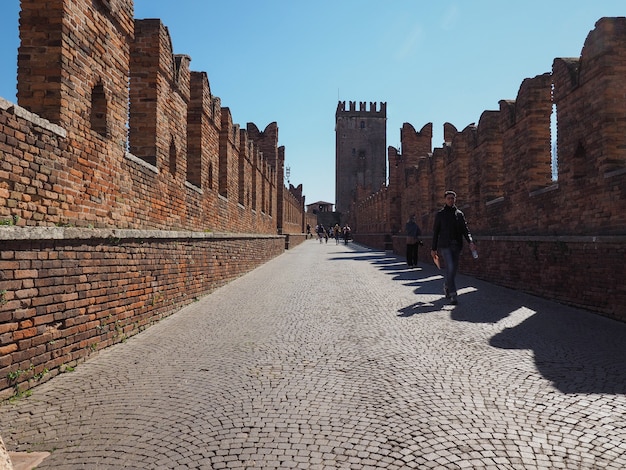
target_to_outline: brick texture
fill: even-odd
[[[283,252],[284,242],[281,236],[221,236],[209,234],[202,236],[193,232],[169,233],[168,238],[160,238],[160,232],[133,231],[128,235],[103,237],[98,230],[90,237],[71,238],[65,229],[59,228],[48,232],[49,237],[36,240],[19,240],[17,236],[3,240],[3,258],[0,262],[2,292],[0,298],[0,389],[11,395],[16,387],[24,389],[54,375],[68,366],[74,366],[98,350],[125,340],[178,309]],[[13,380],[10,373],[18,374]]]

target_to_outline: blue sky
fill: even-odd
[[[522,80],[550,71],[554,57],[579,57],[587,35],[602,16],[626,16],[625,0],[574,1],[436,0],[319,0],[312,2],[301,0],[135,0],[135,18],[160,18],[169,29],[175,53],[190,55],[192,70],[207,72],[212,93],[222,99],[222,106],[229,107],[236,124],[255,123],[261,130],[275,120],[279,128],[279,145],[284,145],[292,185],[303,184],[307,204],[322,200],[335,203],[335,113],[338,101],[387,102],[387,145],[399,147],[401,124],[409,122],[418,130],[431,121],[434,127],[433,147],[442,146],[444,122],[449,122],[460,130],[479,120],[482,111],[498,109],[500,99],[515,99]],[[0,19],[0,96],[16,103],[16,82],[19,0],[2,0]]]

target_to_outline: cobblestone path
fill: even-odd
[[[129,340],[100,353],[70,373],[62,374],[36,388],[31,396],[0,406],[0,433],[10,451],[51,451],[38,469],[253,469],[596,469],[626,469],[626,324],[459,275],[459,306],[445,304],[440,273],[433,265],[408,270],[403,258],[355,245],[320,244],[310,240],[216,291]]]

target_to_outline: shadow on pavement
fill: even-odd
[[[502,349],[526,349],[533,350],[537,371],[563,393],[597,393],[626,394],[626,374],[624,370],[626,362],[626,324],[586,311],[563,305],[518,291],[495,285],[462,275],[457,276],[459,304],[452,307],[442,295],[442,273],[435,267],[421,262],[417,268],[409,269],[403,257],[379,251],[370,251],[365,256],[360,252],[350,255],[350,259],[369,261],[394,279],[415,287],[415,293],[424,298],[399,310],[398,317],[403,318],[435,312],[449,311],[451,320],[463,322],[495,324],[505,319],[515,312],[522,312],[526,318],[514,327],[505,327],[489,340],[490,346]]]
[[[534,351],[535,363],[538,371],[563,393],[601,393],[626,394],[626,375],[623,370],[626,359],[626,325],[589,312],[579,311],[574,309],[560,308],[556,311],[541,306],[537,311],[517,326],[505,329],[491,338],[490,345],[501,349],[528,349]]]

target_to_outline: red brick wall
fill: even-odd
[[[0,260],[0,398],[37,384],[33,377],[42,376],[46,379],[57,374],[66,366],[73,366],[96,351],[121,341],[141,331],[160,319],[283,252],[285,240],[279,236],[201,234],[197,232],[131,231],[45,227],[28,230],[15,227],[4,227],[0,232],[2,247]],[[17,379],[9,380],[9,372],[20,372]]]
[[[286,189],[283,193],[283,212],[282,233],[297,234],[305,233],[306,224],[304,218],[304,198],[302,194],[302,184],[295,188],[291,184],[289,189],[285,188]]]
[[[262,133],[250,122],[245,130],[233,121],[231,114],[211,92],[206,73],[189,71],[190,58],[183,54],[174,54],[168,28],[157,19],[134,20],[131,0],[108,3],[85,1],[47,0],[45,9],[36,0],[22,1],[20,55],[18,65],[18,104],[59,126],[65,134],[54,137],[53,148],[30,148],[39,136],[38,124],[16,122],[7,127],[27,125],[18,135],[30,139],[26,148],[17,150],[10,144],[9,152],[21,159],[20,152],[38,154],[56,163],[42,162],[30,169],[28,180],[21,181],[23,188],[9,181],[4,186],[11,189],[17,205],[0,215],[20,216],[20,225],[70,224],[76,226],[136,228],[183,229],[275,234],[282,227],[284,147],[278,147],[278,125],[272,122]],[[40,191],[36,199],[47,213],[21,209],[33,205],[26,195],[46,180],[54,180],[54,190]],[[93,119],[90,115],[95,107],[102,112]],[[36,175],[40,167],[51,175]],[[91,97],[99,97],[96,106]]]
[[[623,259],[626,242],[626,127],[624,94],[626,59],[626,18],[603,18],[588,36],[579,59],[555,59],[552,72],[524,80],[515,100],[502,100],[498,111],[484,111],[477,126],[471,125],[459,132],[448,122],[444,127],[445,145],[430,152],[432,131],[429,124],[418,133],[409,123],[401,128],[402,155],[395,149],[389,148],[390,186],[360,201],[351,217],[359,222],[355,239],[379,240],[375,246],[382,249],[380,236],[374,236],[385,226],[379,217],[388,208],[390,215],[400,207],[401,229],[396,232],[397,214],[386,229],[388,234],[401,233],[393,240],[396,251],[404,254],[403,226],[410,214],[415,213],[427,240],[432,230],[434,215],[442,205],[444,189],[454,189],[458,194],[458,205],[465,213],[482,255],[478,261],[464,260],[462,270],[484,279],[589,309],[625,321],[626,274]],[[556,105],[558,179],[553,181],[551,175],[551,115]],[[429,262],[429,250],[421,250],[422,261]]]
[[[522,290],[563,303],[594,311],[622,321],[626,321],[626,288],[623,280],[626,251],[626,236],[612,236],[594,237],[584,236],[542,237],[521,236],[497,237],[479,237],[478,241],[480,256],[476,261],[472,259],[468,249],[464,251],[462,262],[463,272],[515,289]]]
[[[102,82],[108,101],[108,138],[119,145],[120,139],[125,142],[128,99],[127,89],[130,44],[128,39],[133,37],[133,2],[129,0],[116,1],[111,7],[101,0],[91,1],[47,0],[21,0],[20,25],[21,42],[18,53],[18,97],[21,106],[65,128],[77,128],[82,134],[89,131],[89,117],[92,86]]]
[[[37,384],[34,379],[56,375],[64,365],[73,365],[93,352],[135,334],[166,315],[283,252],[287,237],[276,234],[283,219],[287,220],[291,247],[303,240],[304,203],[290,194],[280,201],[287,213],[278,210],[283,178],[284,147],[277,148],[278,126],[272,122],[266,134],[241,129],[211,90],[206,73],[189,70],[189,56],[174,54],[168,30],[159,20],[133,20],[133,0],[106,2],[99,0],[21,0],[18,99],[21,107],[0,98],[0,396]]]

